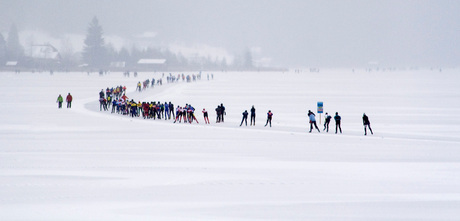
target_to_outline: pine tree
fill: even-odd
[[[0,66],[6,65],[5,64],[5,63],[7,59],[7,49],[6,42],[2,34],[0,32]]]
[[[24,50],[19,41],[19,37],[17,29],[15,25],[13,24],[10,29],[7,40],[6,45],[6,49],[7,59],[11,60],[12,61],[16,61],[21,60],[24,56]]]
[[[86,38],[84,41],[85,45],[83,51],[83,61],[91,67],[95,67],[102,68],[107,66],[108,64],[107,51],[105,47],[104,39],[102,36],[103,32],[102,28],[99,24],[97,17],[94,17],[89,25]]]

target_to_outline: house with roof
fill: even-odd
[[[138,68],[143,69],[164,70],[166,69],[166,59],[140,59],[137,63]]]
[[[30,58],[32,63],[35,68],[50,68],[55,67],[60,64],[61,58],[61,56],[59,52],[55,47],[50,44],[44,44],[40,45],[32,45],[30,49],[29,59]]]

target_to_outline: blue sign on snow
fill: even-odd
[[[323,102],[317,102],[317,109],[318,109],[317,113],[323,113]]]

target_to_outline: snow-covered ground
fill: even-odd
[[[207,81],[207,71],[200,82],[167,84],[139,93],[134,91],[137,82],[153,77],[158,79],[162,73],[139,73],[138,77],[123,78],[122,73],[111,73],[102,77],[97,74],[75,73],[0,73],[0,220],[335,220],[458,220],[460,216],[460,69],[446,70],[374,71],[354,70],[322,70],[318,73],[244,73],[214,73],[214,79]],[[118,85],[127,85],[130,97],[137,101],[170,101],[176,105],[193,104],[200,124],[181,124],[163,120],[147,120],[99,111],[98,94],[99,90]],[[324,102],[324,111],[332,114],[338,111],[342,118],[343,134],[336,134],[334,121],[329,133],[308,132],[307,110],[315,111],[318,100]],[[253,104],[257,111],[256,127],[239,126],[242,111],[250,109]],[[74,96],[73,108],[58,109],[55,102],[59,93],[65,96],[70,92]],[[214,108],[222,102],[226,108],[225,123],[216,124]],[[374,135],[364,136],[361,116],[364,112],[369,116]],[[273,127],[264,127],[267,110],[273,111]],[[203,125],[202,107],[210,112],[211,125]]]

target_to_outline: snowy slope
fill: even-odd
[[[134,91],[137,81],[161,77],[161,73],[140,73],[137,78],[126,78],[120,73],[111,73],[104,76],[82,73],[0,73],[0,80],[0,116],[0,213],[3,220],[422,220],[456,220],[460,215],[460,121],[456,116],[460,108],[460,69],[441,71],[422,70],[387,72],[373,72],[341,70],[322,70],[318,73],[214,73],[214,79],[208,81],[205,72],[201,81],[191,83],[181,82],[155,87],[140,93]],[[137,101],[172,101],[175,105],[189,103],[196,107],[199,124],[174,124],[170,121],[135,118],[99,111],[98,92],[103,88],[126,84],[129,91],[127,95]],[[316,101],[323,101],[325,111],[331,114],[338,112],[342,117],[343,134],[335,134],[333,121],[329,133],[308,132],[307,110],[316,111]],[[253,104],[257,110],[256,127],[239,127],[242,111],[250,109]],[[70,92],[75,99],[71,109],[58,109],[55,102],[58,94],[65,96]],[[375,135],[364,137],[361,117],[364,112],[369,116]],[[226,108],[225,123],[216,124],[214,108],[222,102]],[[273,127],[264,127],[267,110],[273,111]],[[205,107],[210,113],[211,125],[204,125],[201,111]]]

